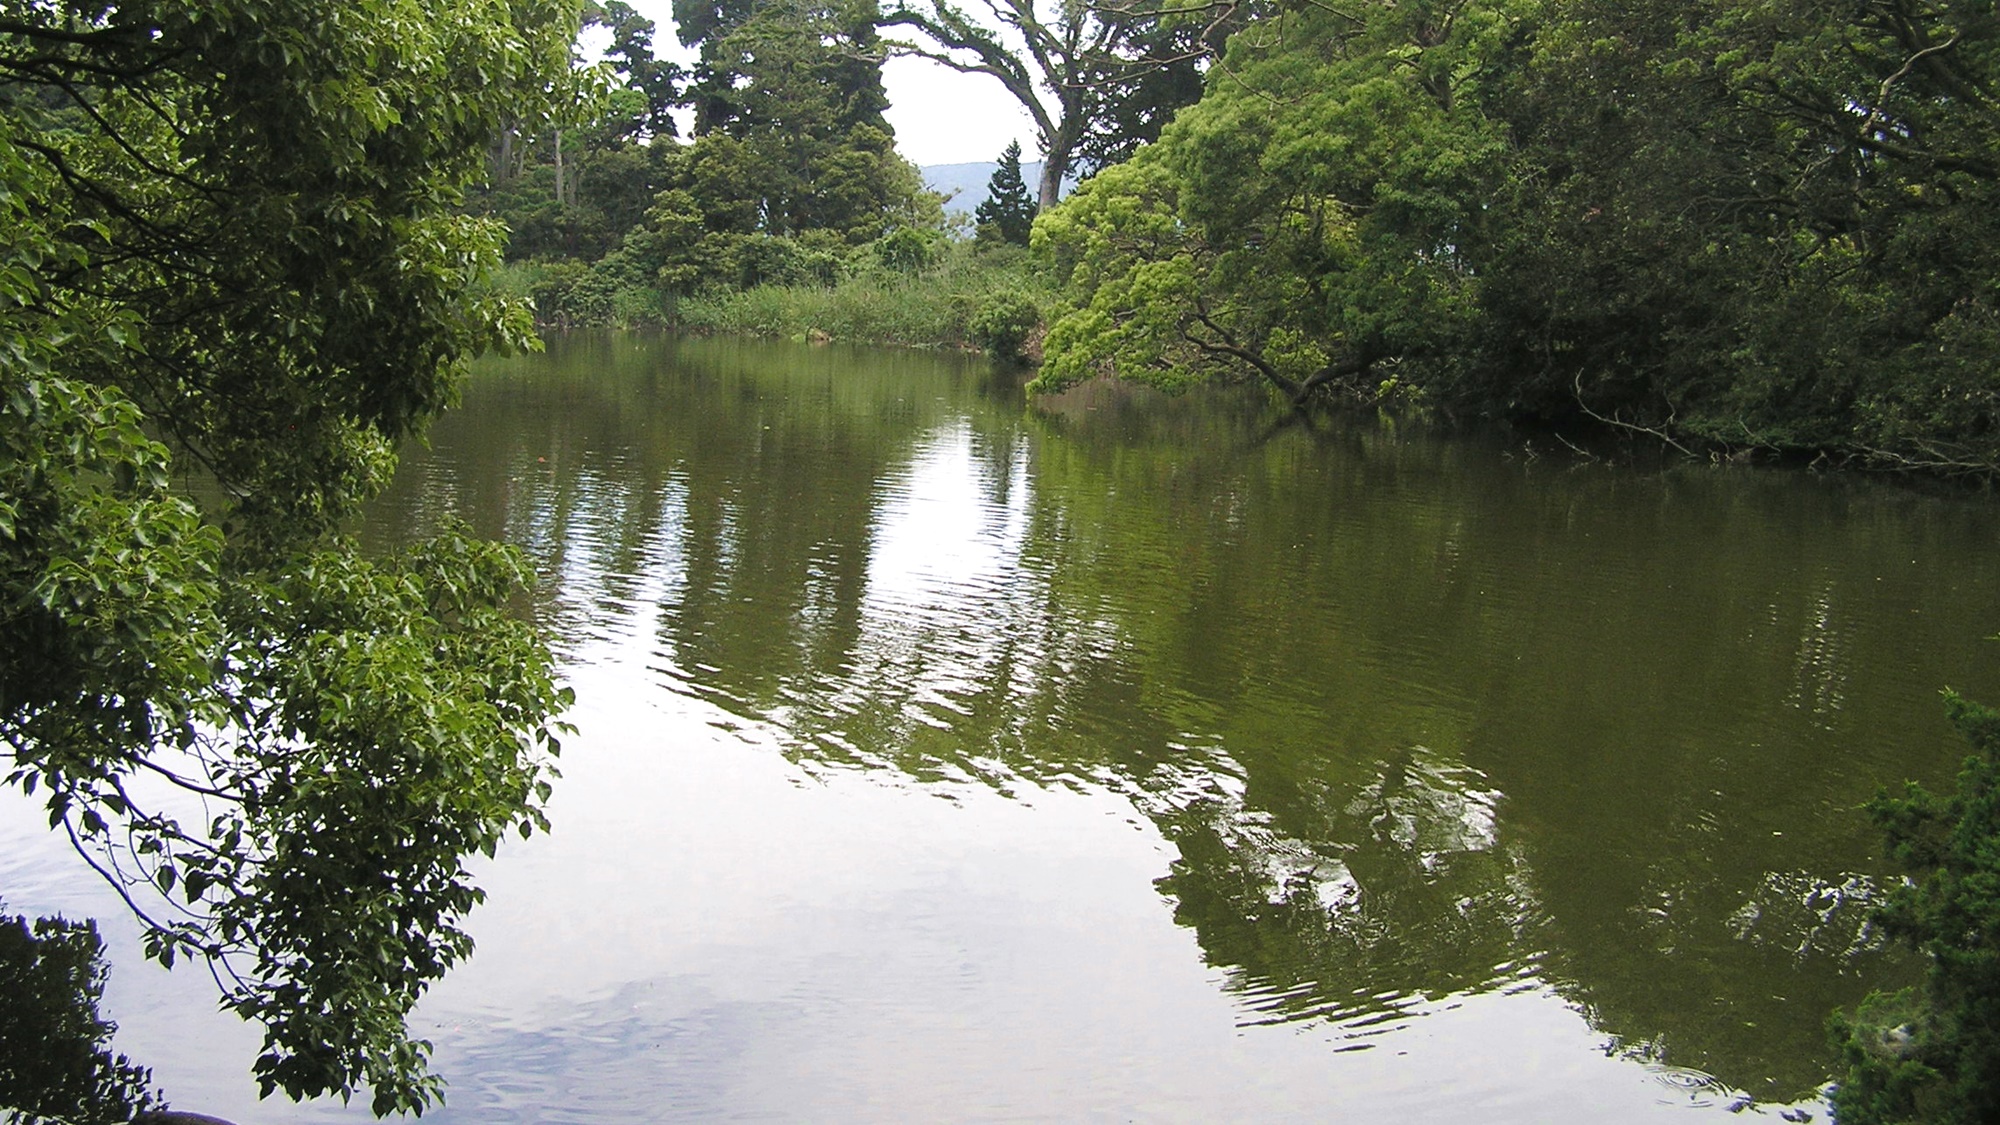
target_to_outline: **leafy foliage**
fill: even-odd
[[[526,574],[517,556],[453,529],[401,559],[366,562],[340,528],[392,470],[394,446],[449,402],[468,354],[532,342],[525,308],[472,290],[497,261],[498,225],[455,210],[494,138],[512,123],[545,119],[566,96],[575,13],[545,0],[456,3],[379,0],[322,8],[160,0],[114,6],[8,4],[0,18],[0,409],[0,721],[9,783],[45,797],[50,822],[127,896],[159,961],[198,955],[216,968],[228,1007],[265,1025],[260,1086],[299,1097],[371,1087],[376,1111],[421,1110],[441,1087],[404,1022],[418,995],[471,947],[459,921],[479,898],[464,865],[511,830],[541,827],[558,711],[567,703],[545,648],[506,606]]]
[[[484,212],[507,220],[513,231],[508,257],[535,262],[533,294],[539,322],[547,326],[661,322],[681,297],[711,289],[739,290],[764,285],[827,285],[879,261],[891,269],[920,269],[936,257],[944,237],[941,201],[924,188],[916,169],[898,155],[886,120],[873,4],[841,1],[802,5],[681,4],[676,9],[682,41],[701,48],[701,60],[684,91],[668,91],[681,75],[650,56],[653,25],[619,3],[606,4],[595,18],[613,29],[616,78],[588,128],[568,130],[571,146],[560,162],[553,146],[531,146],[512,175],[496,175],[477,203]],[[669,143],[649,121],[664,114],[661,96],[696,108],[693,143]]]
[[[1035,301],[1020,291],[1008,291],[993,294],[976,309],[968,325],[968,334],[971,340],[996,359],[1013,362],[1026,358],[1026,348],[1035,330],[1042,322],[1041,310]]]
[[[1144,169],[1097,183],[1041,222],[1043,251],[1069,293],[1050,334],[1048,387],[1104,370],[1168,384],[1205,374],[1260,375],[1294,401],[1319,392],[1371,398],[1388,386],[1456,412],[1583,421],[1690,443],[1772,450],[1832,450],[1891,466],[1989,474],[2000,467],[1996,197],[1994,80],[2000,41],[1988,4],[1876,0],[1840,9],[1789,1],[1609,4],[1590,0],[1431,0],[1346,6],[1298,5],[1255,17],[1233,36],[1202,97],[1127,165]]]
[[[1500,171],[1497,131],[1467,105],[1465,64],[1500,28],[1467,12],[1438,34],[1423,6],[1378,9],[1367,26],[1315,9],[1300,16],[1283,41],[1319,43],[1313,51],[1275,47],[1249,30],[1234,39],[1228,65],[1241,81],[1216,85],[1201,103],[1184,111],[1159,144],[1092,179],[1075,198],[1037,222],[1035,242],[1071,296],[1051,325],[1040,387],[1053,390],[1107,369],[1171,388],[1217,373],[1251,370],[1296,401],[1325,388],[1371,396],[1389,364],[1453,354],[1447,343],[1468,312],[1475,281],[1461,251],[1468,232],[1484,219],[1476,202]]]
[[[612,34],[607,54],[622,82],[622,90],[638,97],[612,100],[611,109],[624,115],[618,132],[626,137],[671,138],[678,132],[670,113],[680,101],[679,85],[685,76],[676,64],[656,58],[652,44],[657,25],[620,0],[606,0],[601,4],[593,2],[585,5],[584,23],[602,26]]]
[[[1946,693],[1947,713],[1976,751],[1964,761],[1955,792],[1943,801],[1911,782],[1900,797],[1882,793],[1869,805],[1869,813],[1886,832],[1892,855],[1918,879],[1897,889],[1878,917],[1888,932],[1924,953],[1930,968],[1921,993],[1874,997],[1852,1017],[1835,1017],[1832,1031],[1848,1068],[1834,1095],[1835,1119],[1845,1125],[1905,1122],[1965,1124],[2000,1118],[2000,713]]]

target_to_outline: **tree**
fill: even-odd
[[[1792,0],[1603,3],[1598,0],[1424,0],[1416,3],[1296,4],[1261,16],[1233,35],[1206,94],[1125,167],[1146,166],[1094,187],[1036,224],[1069,293],[1046,339],[1045,389],[1104,370],[1169,383],[1200,374],[1261,376],[1294,401],[1321,389],[1370,399],[1390,387],[1452,412],[1607,427],[1691,448],[1840,453],[1899,468],[1978,474],[2000,473],[2000,213],[1999,30],[1982,5],[1881,0],[1836,10]]]
[[[584,23],[605,27],[612,36],[607,54],[626,90],[638,95],[624,114],[624,135],[636,138],[675,137],[676,127],[670,112],[680,103],[679,83],[685,76],[676,64],[656,58],[652,44],[656,25],[621,0],[605,0],[601,5],[592,0],[585,6]]]
[[[484,182],[469,193],[468,210],[506,222],[509,233],[506,252],[509,259],[552,258],[597,259],[616,247],[624,232],[638,223],[660,189],[667,153],[676,146],[661,142],[676,135],[673,113],[679,99],[680,67],[653,57],[654,24],[618,0],[585,4],[584,25],[611,32],[605,62],[589,63],[579,47],[570,64],[581,95],[539,136],[523,136],[516,127],[503,130],[490,154],[492,166]]]
[[[883,27],[908,27],[926,40],[891,43],[891,50],[936,62],[963,73],[983,74],[998,80],[1033,119],[1043,159],[1037,205],[1046,210],[1059,200],[1063,183],[1073,170],[1093,171],[1130,156],[1138,145],[1154,138],[1177,109],[1193,102],[1201,92],[1201,64],[1218,51],[1246,10],[1234,0],[1216,4],[1096,5],[1083,0],[1061,0],[1052,14],[1044,15],[1033,0],[986,0],[987,14],[998,27],[988,27],[945,0],[900,1],[881,16]],[[1019,49],[1009,44],[1009,36],[1020,39]]]
[[[503,127],[546,120],[565,95],[576,12],[555,0],[360,0],[330,8],[236,0],[138,0],[119,4],[11,2],[0,5],[0,635],[0,747],[7,783],[44,799],[51,823],[127,898],[153,958],[206,960],[230,1009],[265,1026],[254,1070],[263,1091],[299,1097],[370,1087],[376,1111],[421,1110],[441,1089],[405,1019],[423,990],[471,949],[461,919],[481,898],[464,865],[512,831],[540,827],[564,690],[555,681],[550,653],[508,604],[528,573],[519,555],[453,528],[393,559],[365,559],[344,529],[393,468],[395,446],[451,401],[466,357],[482,348],[530,345],[527,309],[476,294],[475,282],[498,261],[499,226],[455,210]]]
[[[1494,10],[1473,4],[1360,6],[1356,17],[1315,6],[1236,34],[1224,63],[1232,74],[1130,161],[1100,173],[1035,225],[1035,248],[1052,263],[1066,297],[1051,321],[1037,389],[1053,390],[1106,371],[1172,388],[1215,375],[1259,377],[1295,404],[1331,391],[1371,399],[1410,362],[1430,357],[1451,363],[1476,306],[1477,278],[1466,259],[1486,218],[1480,204],[1508,167],[1504,133],[1477,111],[1477,92],[1508,25]]]
[[[710,229],[720,233],[790,236],[824,230],[855,246],[881,236],[916,200],[923,187],[915,169],[894,152],[893,131],[882,114],[888,103],[881,82],[873,0],[844,0],[700,8],[677,5],[683,42],[701,47],[702,57],[691,92],[697,107],[696,142],[680,162],[684,173],[668,185],[687,189],[708,213]]]
[[[1837,1016],[1832,1022],[1835,1045],[1844,1055],[1848,1071],[1833,1095],[1834,1118],[1843,1125],[1987,1122],[2000,1117],[2000,713],[1946,693],[1947,714],[1975,751],[1964,761],[1955,792],[1944,802],[1912,782],[1899,798],[1880,792],[1867,810],[1886,834],[1891,854],[1918,880],[1895,887],[1877,917],[1890,934],[1922,953],[1928,967],[1922,991],[1872,996],[1853,1017]]]
[[[882,112],[889,105],[880,74],[881,53],[876,30],[876,0],[676,0],[674,11],[679,36],[684,46],[700,48],[700,59],[687,94],[696,111],[695,135],[723,132],[740,136],[746,130],[770,129],[801,110],[811,115],[818,107],[793,105],[792,99],[804,94],[827,109],[833,126],[842,129],[866,126],[891,133]]]
[[[1034,200],[1029,197],[1022,176],[1020,164],[1021,148],[1016,140],[1010,143],[1001,155],[998,167],[989,181],[987,198],[975,207],[975,219],[982,229],[991,228],[1002,241],[1024,246],[1028,244],[1030,231],[1038,208]]]

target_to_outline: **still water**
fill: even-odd
[[[1302,424],[1251,397],[1221,393],[1171,400],[1106,386],[1030,404],[1011,375],[935,355],[607,335],[558,339],[546,354],[486,366],[371,515],[365,534],[386,547],[455,514],[528,550],[543,578],[529,608],[553,636],[579,700],[548,837],[510,847],[481,873],[492,899],[472,919],[480,950],[418,1012],[452,1092],[439,1122],[634,1122],[683,1119],[1010,1120],[1685,1121],[1824,1112],[1826,1014],[1913,972],[1864,926],[1868,898],[1888,876],[1858,805],[1885,781],[1947,782],[1962,750],[1941,719],[1940,686],[2000,700],[2000,577],[1988,563],[2000,513],[1990,503],[1835,476],[1690,465],[1638,470],[1371,420]],[[178,1105],[253,1121],[364,1119],[363,1107],[259,1105],[246,1076],[256,1035],[212,1012],[205,979],[140,965],[116,910],[14,801],[0,808],[0,887],[11,911],[99,913],[118,952],[106,1012]]]

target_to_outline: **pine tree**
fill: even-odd
[[[1021,145],[1015,140],[1002,153],[998,167],[989,182],[987,198],[975,208],[975,219],[983,235],[990,229],[991,236],[1005,242],[1026,246],[1038,206],[1025,185],[1020,165]]]

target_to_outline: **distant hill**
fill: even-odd
[[[948,213],[971,214],[978,205],[986,199],[989,182],[998,166],[995,161],[922,166],[919,171],[929,189],[951,196],[944,206]],[[1022,176],[1032,196],[1035,191],[1042,171],[1042,161],[1022,161]],[[1074,178],[1065,183],[1065,192],[1074,188]]]

